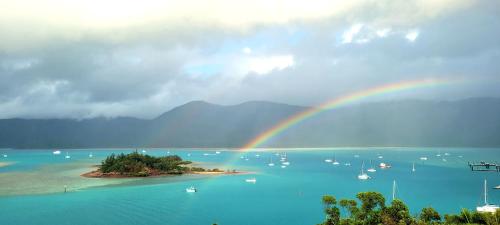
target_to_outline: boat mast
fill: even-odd
[[[393,180],[393,184],[392,197],[393,202],[395,199],[396,184],[396,182],[397,181]]]
[[[487,198],[487,181],[485,178],[484,183],[484,197],[485,205],[488,205]]]

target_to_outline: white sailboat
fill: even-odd
[[[415,163],[413,163],[412,166],[412,172],[415,172],[416,171],[415,167]]]
[[[272,160],[272,156],[270,159],[270,163],[268,163],[268,166],[272,167],[275,166],[275,165]]]
[[[370,167],[371,168],[367,169],[367,171],[372,173],[377,171],[376,170],[372,165],[372,162],[370,159]]]
[[[333,165],[339,165],[340,164],[336,159],[336,154],[334,157]]]
[[[441,157],[441,153],[439,149],[437,156],[436,154],[437,157]]]
[[[70,159],[71,157],[68,153],[67,151],[66,153],[65,159],[66,157],[66,159]]]
[[[89,157],[90,158],[94,157],[93,156],[92,152],[90,152]]]
[[[328,159],[323,160],[328,163],[332,163],[334,161],[330,158],[326,158]]]
[[[364,172],[364,161],[363,161],[361,169],[361,173],[358,175],[358,179],[362,180],[366,180],[370,178],[370,176]]]
[[[487,196],[487,181],[485,178],[484,183],[484,204],[486,205],[481,206],[479,206],[475,209],[479,212],[486,213],[493,213],[497,211],[500,207],[497,205],[493,205],[488,203]]]

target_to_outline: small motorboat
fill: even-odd
[[[331,160],[333,159],[325,159],[324,161],[328,163],[334,162]]]
[[[493,189],[500,189],[500,185],[493,187]]]
[[[215,154],[220,154],[221,152],[220,151],[216,151]]]
[[[290,165],[290,162],[286,161],[281,163],[283,164],[281,165]]]
[[[244,182],[251,183],[256,183],[256,178],[249,178],[244,180],[246,181]]]
[[[193,193],[197,192],[197,190],[194,186],[190,186],[192,187],[186,188],[186,192],[189,193]]]
[[[382,170],[383,169],[391,168],[391,165],[384,163],[380,163],[379,166]]]
[[[61,153],[61,151],[57,150],[52,152],[54,156],[55,155],[60,155]]]
[[[344,163],[344,166],[351,166],[351,163],[347,162],[348,163]]]
[[[426,157],[420,157],[420,160],[425,161],[429,159]]]

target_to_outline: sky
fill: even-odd
[[[276,1],[261,0],[247,1],[222,0],[204,1],[158,1],[88,0],[84,1],[60,0],[0,0],[0,118],[82,118],[130,116],[141,118],[153,118],[164,112],[193,100],[200,100],[226,105],[258,100],[308,106],[312,106],[349,93],[393,82],[431,78],[458,79],[458,83],[435,88],[414,90],[380,97],[371,100],[417,99],[452,100],[475,97],[500,97],[500,1],[468,0],[397,0],[301,1],[288,0]]]

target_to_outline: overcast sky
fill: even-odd
[[[341,1],[232,1],[150,1],[96,0],[77,1],[45,0],[28,1],[24,0],[8,1],[0,0],[0,118],[81,118],[127,116],[151,118],[177,106],[193,100],[201,100],[221,104],[235,104],[252,100],[263,100],[302,105],[315,105],[353,91],[393,82],[427,78],[462,79],[460,83],[427,89],[407,91],[373,100],[403,98],[450,100],[481,96],[500,97],[500,1],[469,0]]]

